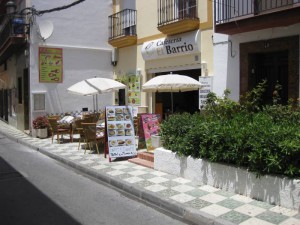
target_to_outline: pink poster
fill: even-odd
[[[142,116],[141,114],[143,128],[144,132],[145,139],[146,143],[147,150],[150,151],[154,150],[154,148],[151,143],[151,135],[153,135],[158,134],[160,127],[159,123],[160,119],[160,115],[158,114],[143,114]]]

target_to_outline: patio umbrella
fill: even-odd
[[[148,81],[143,85],[142,86],[142,90],[145,92],[171,92],[171,100],[172,114],[173,112],[173,92],[181,92],[197,90],[201,88],[202,84],[198,81],[190,77],[184,75],[174,74],[170,74],[166,75],[163,75],[157,76],[153,78]]]
[[[111,92],[117,90],[126,88],[126,85],[112,79],[95,77],[96,78],[92,78],[86,79],[76,83],[68,88],[67,90],[72,93],[86,96],[90,95],[94,95],[98,94]]]
[[[86,79],[76,83],[68,88],[68,92],[75,94],[86,96],[92,96],[96,95],[96,99],[97,98],[97,94],[99,94],[111,92],[121,89],[125,89],[126,85],[112,79],[95,77],[96,78],[92,78]],[[97,109],[98,111],[98,106]]]

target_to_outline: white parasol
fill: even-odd
[[[76,83],[68,88],[68,92],[75,94],[86,96],[92,96],[96,95],[96,99],[97,98],[97,94],[99,94],[111,92],[121,89],[125,89],[126,85],[112,79],[95,77],[96,78],[92,78],[86,79]]]
[[[184,75],[174,74],[169,74],[167,75],[163,75],[157,76],[151,79],[142,86],[142,90],[146,92],[171,92],[171,99],[172,113],[173,111],[173,92],[183,92],[188,91],[199,90],[202,86],[202,84],[198,81],[190,77]]]
[[[100,78],[96,77],[94,78],[86,79],[76,83],[67,89],[70,92],[76,94],[88,96],[86,95],[93,95],[97,94],[106,93],[121,89],[125,89],[126,87],[125,85],[119,82],[112,79],[106,78]]]

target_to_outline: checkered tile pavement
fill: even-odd
[[[41,148],[58,156],[72,161],[84,166],[89,169],[105,175],[113,177],[119,180],[154,193],[162,198],[171,199],[177,203],[200,211],[233,224],[248,225],[271,225],[275,224],[284,225],[300,225],[300,214],[298,211],[272,205],[240,195],[232,193],[206,185],[201,185],[193,181],[141,166],[131,163],[126,160],[117,160],[110,162],[101,154],[100,156],[91,151],[87,151],[84,155],[84,149],[78,150],[78,142],[58,144],[55,140],[52,145],[51,138],[43,139],[33,138],[22,132],[0,121],[0,133],[19,139],[28,144]]]

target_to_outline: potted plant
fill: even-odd
[[[37,118],[33,120],[33,128],[36,129],[36,136],[40,138],[47,138],[48,136],[48,131],[49,123],[48,119],[44,116],[41,116],[37,117]]]

